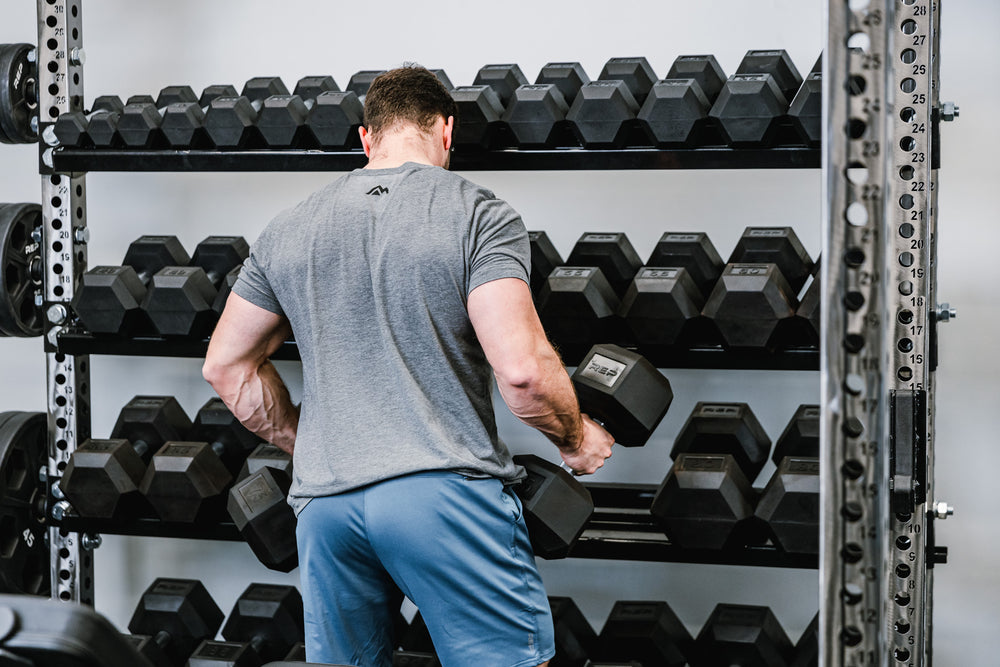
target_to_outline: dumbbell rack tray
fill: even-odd
[[[820,168],[821,149],[802,146],[782,146],[767,148],[736,148],[713,146],[709,147],[666,149],[645,147],[613,149],[558,148],[552,149],[508,149],[484,151],[455,150],[450,167],[455,171],[502,171],[684,169],[781,169]],[[59,172],[114,171],[152,172],[189,171],[346,171],[365,166],[367,159],[361,150],[335,151],[280,149],[229,151],[207,150],[132,150],[57,148],[52,153],[54,169]]]
[[[658,562],[702,563],[711,564],[809,569],[818,568],[817,555],[785,553],[770,543],[717,550],[685,549],[671,543],[647,511],[658,488],[654,485],[591,483],[585,485],[592,494],[596,509],[583,534],[569,554],[569,558],[606,559]],[[70,512],[54,524],[69,532],[135,536],[238,541],[242,539],[235,525],[221,509],[214,514],[194,523],[165,522],[153,517],[145,516],[124,520],[83,518]]]

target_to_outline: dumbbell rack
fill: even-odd
[[[873,0],[856,10],[857,0],[828,0],[828,41],[824,55],[824,133],[822,153],[808,148],[738,149],[508,150],[455,156],[455,169],[530,170],[754,168],[824,168],[822,339],[818,356],[794,351],[769,359],[695,351],[674,365],[713,368],[796,368],[820,370],[822,417],[820,592],[820,646],[824,666],[930,665],[931,650],[932,568],[943,556],[933,539],[934,517],[946,515],[933,496],[933,429],[937,310],[935,292],[939,94],[940,0]],[[150,338],[112,346],[65,329],[75,285],[87,265],[86,171],[164,171],[348,170],[365,163],[360,152],[278,151],[115,151],[93,152],[57,149],[40,146],[45,270],[47,385],[50,441],[46,472],[50,485],[60,477],[71,453],[90,433],[89,355],[106,353],[169,356],[202,356],[204,341],[176,343]],[[43,137],[60,113],[83,109],[82,0],[37,0],[40,133]],[[114,526],[65,516],[66,505],[53,489],[49,497],[52,597],[93,604],[93,560],[87,535],[97,530],[144,535],[179,535],[235,539],[224,525],[193,531],[151,522]],[[577,556],[808,567],[816,563],[785,561],[775,549],[748,549],[738,555],[680,553],[661,538],[613,537],[615,517],[601,515],[578,547]],[[298,357],[291,343],[281,350],[280,358]],[[642,527],[625,521],[632,533]]]

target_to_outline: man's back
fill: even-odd
[[[517,477],[509,456],[497,439],[490,396],[492,377],[465,310],[467,294],[480,284],[505,277],[527,278],[528,253],[522,224],[513,209],[486,190],[438,167],[409,163],[397,168],[356,171],[332,183],[272,222],[257,241],[234,291],[253,303],[288,316],[303,360],[304,398],[296,442],[296,481],[290,495],[298,509],[306,498],[331,494],[415,471],[445,468],[509,479]]]

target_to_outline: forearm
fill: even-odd
[[[210,382],[235,417],[248,429],[263,439],[289,453],[293,452],[299,418],[299,408],[292,403],[287,387],[271,362],[267,360],[258,366],[241,369],[231,369],[217,377],[209,378]]]
[[[524,423],[540,431],[562,450],[571,451],[579,446],[583,436],[583,425],[575,390],[557,354],[550,348],[537,354],[534,363],[528,364],[527,371],[516,377],[506,378],[498,374],[497,380],[501,395],[511,412]]]

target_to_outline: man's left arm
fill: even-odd
[[[257,306],[233,292],[229,296],[225,309],[211,338],[203,369],[203,375],[238,420],[251,431],[267,441],[289,453],[293,453],[299,417],[299,408],[292,403],[288,390],[269,358],[291,334],[291,327],[286,317]]]

